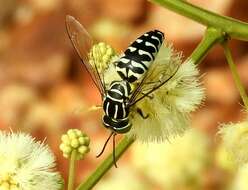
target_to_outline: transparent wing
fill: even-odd
[[[131,96],[128,105],[129,107],[135,104],[144,98],[147,97],[157,90],[172,78],[176,73],[180,66],[180,64],[175,62],[174,63],[165,64],[166,61],[168,63],[168,61],[162,59],[160,60],[156,60],[156,63],[153,63],[150,67],[146,74],[143,78],[137,85],[137,86]]]
[[[104,96],[105,92],[105,85],[103,81],[103,76],[101,76],[98,70],[94,60],[92,60],[93,62],[91,65],[89,62],[89,53],[93,45],[93,40],[90,36],[86,30],[74,17],[67,15],[66,18],[66,24],[67,32],[72,43],[75,49],[80,57],[82,62],[90,75],[93,81],[97,87],[102,97]]]

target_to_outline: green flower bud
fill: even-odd
[[[73,148],[77,148],[79,146],[79,142],[78,139],[75,138],[71,140],[71,145]]]
[[[88,153],[89,152],[89,148],[85,146],[80,146],[78,150],[78,152],[80,152],[82,154]]]
[[[93,62],[97,67],[97,68],[100,73],[104,72],[110,63],[112,63],[113,59],[118,56],[117,55],[113,48],[109,45],[103,42],[101,42],[99,43],[94,45],[91,50],[89,54],[90,59],[89,61],[93,66]]]
[[[69,137],[66,135],[62,135],[61,139],[63,143],[64,144],[65,144],[69,145],[70,143]]]
[[[79,160],[84,158],[85,154],[87,154],[90,150],[89,146],[90,140],[88,136],[81,131],[77,129],[69,129],[66,134],[62,135],[61,139],[62,143],[61,142],[59,149],[63,152],[63,156],[66,158],[69,158],[73,150],[76,150],[76,159]]]

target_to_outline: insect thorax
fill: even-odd
[[[164,34],[158,30],[154,30],[146,33],[141,36],[134,41],[127,49],[117,62],[116,65],[116,69],[118,73],[122,79],[131,83],[135,82],[137,80],[142,77],[154,60],[163,42],[164,38]]]

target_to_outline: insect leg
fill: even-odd
[[[85,111],[84,111],[83,107],[76,108],[76,109],[71,112],[74,114],[78,114],[76,115],[87,113],[92,111],[96,111],[102,108],[102,106],[100,105],[95,105],[93,106],[92,106]]]
[[[154,97],[154,95],[152,94],[146,95],[146,94],[142,92],[141,94],[144,95],[150,99],[153,99]]]
[[[103,107],[100,105],[93,105],[95,106],[91,106],[88,110],[88,112],[93,111],[95,111],[101,109]]]
[[[144,119],[146,119],[150,116],[148,115],[150,114],[144,115],[143,111],[139,108],[136,109],[136,110],[140,116]]]

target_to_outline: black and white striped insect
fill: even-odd
[[[131,124],[128,117],[129,113],[129,109],[130,105],[129,98],[131,94],[131,88],[130,83],[134,83],[145,75],[149,67],[154,60],[163,42],[164,38],[163,32],[156,30],[145,33],[138,38],[132,43],[118,60],[115,64],[117,72],[124,81],[113,81],[110,87],[107,91],[106,95],[103,100],[103,108],[106,113],[103,118],[103,122],[106,127],[111,129],[117,133],[125,133],[129,131],[131,127]],[[141,113],[141,110],[138,111]]]
[[[115,156],[115,138],[116,134],[121,134],[126,133],[131,129],[132,125],[130,121],[130,109],[135,110],[142,118],[146,119],[149,115],[149,113],[144,114],[141,109],[136,106],[136,103],[143,100],[144,98],[148,98],[152,99],[152,93],[158,89],[174,76],[178,68],[173,68],[173,72],[169,72],[158,69],[156,65],[152,64],[164,40],[164,36],[162,32],[155,30],[145,33],[135,40],[125,51],[114,64],[115,68],[114,72],[118,73],[122,80],[112,81],[111,84],[105,84],[104,78],[104,74],[98,71],[96,63],[90,64],[89,61],[89,53],[94,44],[92,39],[84,27],[74,18],[70,16],[66,16],[66,23],[67,31],[73,45],[90,75],[93,81],[97,87],[102,97],[102,106],[104,111],[103,122],[104,126],[112,132],[106,141],[101,152],[97,157],[99,157],[103,152],[110,138],[113,136],[113,160],[116,167]],[[135,86],[132,90],[132,83]]]

